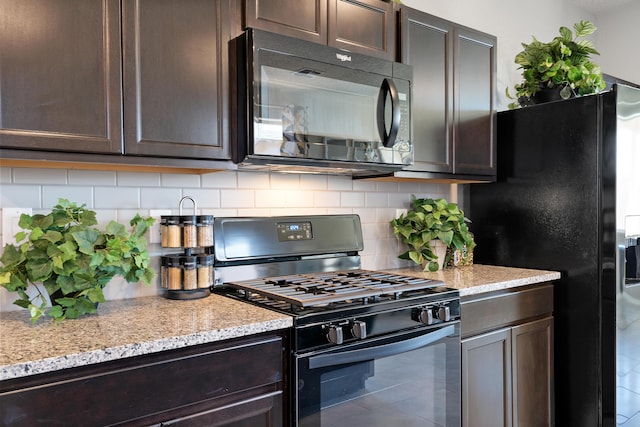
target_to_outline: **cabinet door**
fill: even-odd
[[[402,31],[401,62],[413,65],[413,84],[412,115],[414,154],[414,164],[406,170],[453,173],[453,145],[451,137],[451,129],[453,109],[452,85],[453,69],[451,65],[453,60],[452,38],[453,27],[449,22],[413,9],[403,8],[401,12]]]
[[[378,57],[389,60],[396,60],[396,36],[395,14],[392,3],[379,0],[329,0],[328,21],[328,45],[349,51]]]
[[[228,159],[228,148],[224,143],[228,138],[228,112],[227,55],[229,16],[228,2],[213,0],[128,0],[123,2],[124,80],[124,119],[125,153],[130,154],[181,158]]]
[[[327,44],[327,0],[245,0],[245,27],[256,28],[313,42]]]
[[[495,119],[494,104],[496,77],[496,41],[494,37],[467,29],[458,28],[455,32],[454,93],[454,173],[463,174],[496,175]]]
[[[121,95],[120,0],[50,0],[44,1],[0,0],[0,37],[2,45],[0,52],[0,147],[7,148],[107,153],[122,152]]]
[[[512,333],[513,399],[513,409],[514,427],[547,427],[551,425],[552,415],[553,353],[553,321],[551,317],[514,327]]]
[[[496,331],[468,339],[462,341],[462,427],[511,427],[511,341],[509,328]]]

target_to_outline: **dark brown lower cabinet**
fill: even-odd
[[[464,427],[546,427],[554,424],[553,393],[553,291],[551,283],[515,291],[501,292],[463,300],[461,305],[462,321],[462,419]]]
[[[271,427],[282,426],[285,401],[285,371],[286,333],[270,333],[252,337],[207,344],[39,375],[0,382],[0,426],[47,426],[116,425],[139,426],[155,425],[180,426]]]

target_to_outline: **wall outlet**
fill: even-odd
[[[395,218],[397,218],[401,216],[402,215],[406,215],[407,213],[407,209],[396,209],[395,212]]]
[[[2,248],[7,244],[15,244],[15,235],[22,230],[19,226],[19,220],[22,213],[30,215],[32,214],[32,208],[2,208]]]
[[[161,216],[165,216],[172,215],[171,210],[167,209],[153,209],[149,211],[149,216],[155,218],[155,222],[153,226],[149,230],[149,244],[157,244],[161,243],[161,239],[160,224]]]

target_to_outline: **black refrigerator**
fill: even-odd
[[[468,214],[477,243],[474,258],[477,263],[561,271],[561,279],[554,284],[554,345],[555,425],[573,427],[609,426],[640,423],[640,291],[638,270],[640,226],[640,89],[618,85],[608,92],[497,113],[498,147],[497,183],[470,185]]]

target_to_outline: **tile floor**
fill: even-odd
[[[617,360],[617,387],[616,391],[617,395],[617,425],[627,427],[640,427],[640,319],[627,319],[624,329],[618,329]],[[640,312],[636,307],[635,313]]]

